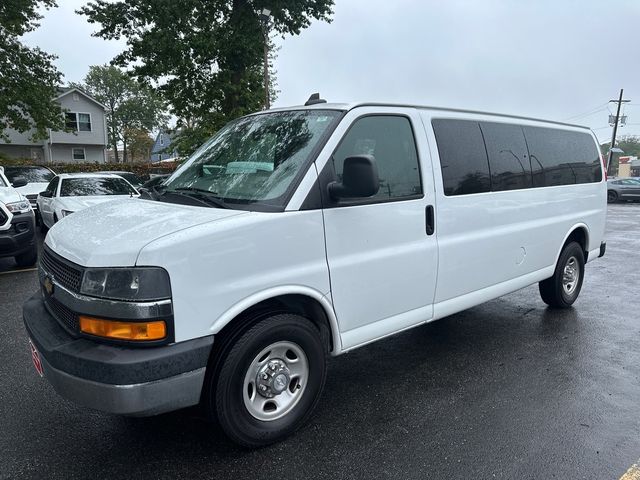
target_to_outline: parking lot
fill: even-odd
[[[60,398],[33,368],[21,317],[21,305],[37,288],[35,270],[17,271],[11,260],[0,260],[0,317],[3,336],[0,340],[0,479],[31,478],[399,478],[617,479],[640,457],[640,329],[638,299],[640,280],[640,204],[617,204],[609,207],[606,257],[589,264],[580,298],[573,309],[561,311],[546,309],[535,285],[435,323],[411,330],[331,360],[327,385],[315,419],[298,433],[280,444],[254,451],[245,451],[231,444],[217,429],[200,418],[197,408],[151,418],[139,419],[117,417],[82,409]]]

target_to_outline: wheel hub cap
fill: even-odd
[[[576,290],[577,286],[580,276],[580,267],[576,258],[574,257],[570,257],[567,262],[564,268],[563,274],[562,285],[564,290],[566,294],[570,295]]]
[[[286,389],[289,384],[290,378],[290,371],[283,359],[273,359],[264,365],[259,371],[256,377],[256,384],[258,387],[258,393],[266,398],[271,398],[282,393]]]

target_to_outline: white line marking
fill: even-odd
[[[4,275],[18,273],[36,271],[38,267],[34,267],[32,268],[15,270],[11,270],[3,272],[0,272],[0,275]]]

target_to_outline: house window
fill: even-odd
[[[90,114],[86,113],[78,113],[78,121],[79,131],[91,132],[92,130],[91,122],[91,118]]]
[[[86,160],[85,149],[83,148],[73,148],[72,151],[73,160],[83,161]]]
[[[65,112],[65,122],[66,128],[75,131],[92,132],[91,118],[90,113]]]

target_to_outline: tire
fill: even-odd
[[[607,202],[610,203],[616,203],[618,200],[618,196],[617,192],[613,191],[614,190],[609,190],[607,193]]]
[[[15,256],[14,258],[19,267],[30,267],[35,265],[37,261],[38,256],[37,247],[34,245],[30,250],[22,254]]]
[[[266,318],[237,335],[215,366],[217,370],[215,374],[208,376],[203,402],[209,416],[215,418],[228,437],[237,444],[250,448],[261,447],[278,441],[290,435],[306,423],[311,416],[320,398],[326,378],[326,346],[322,339],[321,333],[312,322],[301,316],[290,314],[278,314]]]
[[[569,308],[576,300],[581,290],[584,277],[585,268],[584,255],[582,248],[577,242],[570,242],[563,249],[558,260],[553,276],[539,283],[539,289],[542,300],[551,307],[560,308]]]

